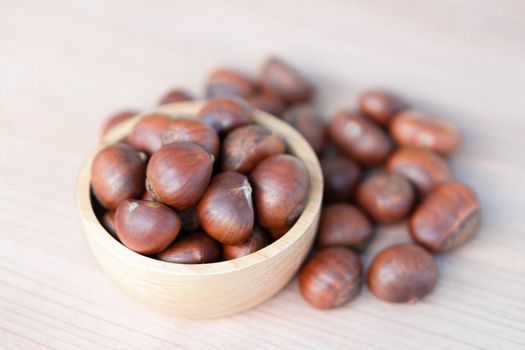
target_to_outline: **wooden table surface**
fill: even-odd
[[[0,349],[173,349],[302,348],[306,349],[351,348],[384,349],[525,349],[525,114],[525,2],[517,1],[460,0],[404,1],[199,1],[26,1],[0,0]],[[319,108],[328,119],[338,108],[354,106],[357,93],[367,86],[382,86],[396,90],[419,108],[454,121],[464,129],[465,142],[460,152],[452,158],[452,168],[458,179],[473,185],[482,200],[483,228],[472,242],[449,255],[437,257],[441,275],[435,293],[414,305],[393,305],[376,300],[366,289],[349,305],[329,313],[312,309],[299,297],[296,279],[270,301],[250,311],[224,319],[193,321],[158,315],[127,299],[98,268],[84,240],[75,204],[75,184],[82,161],[96,143],[100,124],[108,113],[124,107],[149,108],[163,91],[172,86],[185,86],[199,96],[208,70],[224,64],[254,72],[268,53],[278,53],[307,73],[320,89]],[[388,243],[407,240],[404,224],[381,229],[364,261]]]

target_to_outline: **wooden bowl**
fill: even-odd
[[[255,122],[267,127],[286,141],[290,153],[301,159],[305,164],[311,176],[311,194],[306,208],[293,227],[281,239],[254,253],[237,259],[215,263],[193,265],[164,262],[143,256],[128,249],[112,237],[99,222],[94,212],[90,198],[90,172],[92,160],[99,149],[108,144],[118,142],[126,137],[140,118],[140,115],[114,127],[107,135],[99,146],[89,157],[82,168],[77,186],[77,201],[88,245],[102,269],[133,298],[148,306],[163,312],[191,318],[211,318],[234,314],[253,307],[265,301],[275,294],[290,281],[309,251],[317,229],[321,207],[323,187],[322,173],[317,157],[308,143],[297,131],[281,120],[261,111],[254,111]],[[202,102],[184,102],[161,106],[152,111],[169,115],[174,118],[195,116],[203,104]]]

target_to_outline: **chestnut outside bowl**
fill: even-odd
[[[289,152],[302,160],[308,169],[311,179],[311,192],[306,208],[292,228],[280,239],[259,251],[237,259],[214,263],[193,265],[164,262],[141,255],[130,250],[113,238],[99,222],[94,212],[90,198],[90,172],[92,160],[99,149],[108,144],[123,140],[141,117],[140,115],[114,127],[106,136],[99,147],[89,156],[81,171],[77,187],[77,202],[88,244],[99,265],[122,289],[134,299],[154,309],[165,313],[192,318],[211,318],[234,314],[253,307],[269,299],[287,284],[294,275],[309,251],[317,229],[321,207],[323,188],[322,172],[316,155],[308,143],[297,131],[281,120],[261,111],[254,111],[255,123],[263,125],[286,140]],[[181,102],[158,107],[147,113],[156,112],[166,114],[175,118],[195,116],[204,102]]]

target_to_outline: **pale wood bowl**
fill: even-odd
[[[211,318],[234,314],[253,307],[267,300],[289,282],[306,256],[312,244],[317,228],[320,214],[323,188],[322,174],[317,157],[307,142],[298,132],[281,120],[261,111],[255,111],[254,116],[256,122],[265,126],[286,140],[289,152],[302,160],[308,169],[311,177],[311,194],[306,208],[294,226],[280,239],[261,250],[241,258],[216,263],[195,265],[177,264],[160,261],[135,253],[124,246],[112,237],[99,222],[94,212],[90,198],[90,171],[93,158],[99,149],[108,144],[117,142],[125,138],[140,118],[140,115],[116,126],[104,139],[99,147],[93,151],[82,168],[77,186],[77,202],[87,241],[92,252],[102,269],[131,297],[152,308],[167,313],[192,318]],[[157,112],[169,115],[174,118],[195,116],[203,102],[185,102],[161,106],[150,112]]]

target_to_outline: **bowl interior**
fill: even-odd
[[[322,200],[323,184],[322,174],[316,154],[305,139],[293,128],[281,120],[262,111],[254,111],[255,122],[265,126],[286,141],[288,152],[302,160],[307,168],[311,178],[311,189],[309,199],[304,211],[290,230],[281,238],[255,253],[236,259],[212,263],[191,265],[165,262],[135,253],[116,240],[105,230],[96,217],[90,198],[90,172],[92,160],[98,151],[107,144],[115,143],[123,140],[143,115],[153,113],[160,113],[168,115],[174,118],[192,118],[197,114],[204,102],[198,101],[191,101],[160,106],[146,113],[132,118],[116,126],[105,136],[100,145],[92,152],[82,168],[77,188],[77,201],[84,224],[88,226],[95,239],[106,248],[112,250],[117,257],[136,268],[142,270],[156,270],[163,273],[184,274],[219,274],[248,267],[274,257],[301,238],[305,231],[314,224],[320,210]]]

